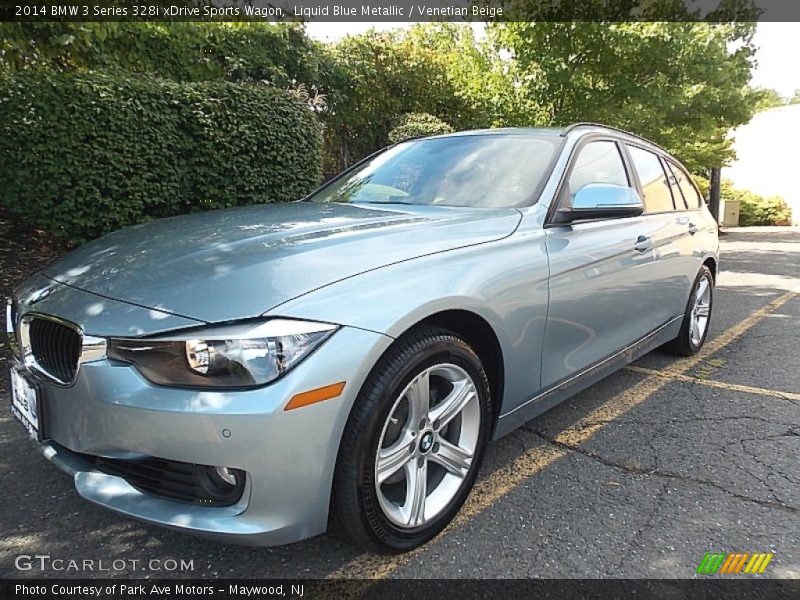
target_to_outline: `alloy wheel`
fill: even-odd
[[[691,312],[690,331],[690,335],[691,341],[694,346],[700,346],[707,328],[710,314],[711,300],[711,280],[706,276],[704,276],[698,281],[694,304]]]
[[[402,528],[414,528],[424,525],[443,511],[458,493],[468,472],[477,448],[480,433],[481,413],[477,389],[472,379],[463,368],[452,364],[437,364],[416,375],[395,401],[380,436],[375,463],[375,486],[380,506],[385,516],[395,525]]]

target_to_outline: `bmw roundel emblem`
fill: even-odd
[[[28,304],[32,305],[37,303],[43,300],[51,294],[53,287],[51,286],[47,286],[36,291],[29,297]]]

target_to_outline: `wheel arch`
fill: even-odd
[[[718,275],[718,263],[716,258],[712,256],[707,256],[704,260],[702,264],[706,266],[710,269],[715,285]]]
[[[494,329],[486,319],[473,311],[462,309],[449,309],[433,313],[416,322],[405,330],[409,331],[420,326],[436,326],[453,332],[461,337],[475,350],[483,365],[489,381],[492,403],[492,427],[490,433],[491,437],[500,415],[505,385],[505,365],[501,343]]]

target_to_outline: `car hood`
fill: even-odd
[[[295,297],[337,281],[390,264],[461,247],[493,241],[510,235],[518,225],[522,215],[515,209],[479,209],[426,206],[371,206],[297,202],[288,204],[262,205],[176,217],[126,228],[84,245],[42,271],[44,275],[61,283],[102,296],[205,322],[218,322],[257,316]]]

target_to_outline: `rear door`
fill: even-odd
[[[542,387],[546,388],[577,374],[628,346],[663,324],[668,318],[668,311],[652,298],[661,295],[661,280],[665,278],[656,260],[656,244],[664,227],[661,217],[643,216],[587,221],[568,224],[549,224],[546,230],[548,256],[550,263],[550,298],[542,361]],[[600,137],[584,140],[573,155],[558,196],[559,207],[567,205],[581,187],[590,183],[606,183],[637,188],[637,184],[621,142]],[[665,190],[671,216],[672,202],[668,185]]]
[[[688,300],[688,295],[700,261],[694,255],[694,244],[692,237],[695,231],[688,207],[688,201],[681,190],[680,183],[670,166],[667,158],[648,149],[630,144],[625,145],[638,178],[645,204],[646,217],[653,222],[653,237],[655,257],[658,264],[658,280],[654,281],[650,304],[658,307],[657,311],[662,322],[683,314]]]
[[[716,246],[716,225],[705,210],[701,194],[692,182],[690,177],[685,169],[670,158],[664,159],[670,174],[673,194],[682,201],[676,214],[676,221],[679,227],[679,235],[678,244],[684,271],[683,305],[677,307],[683,312],[694,284],[694,279],[708,250]]]

